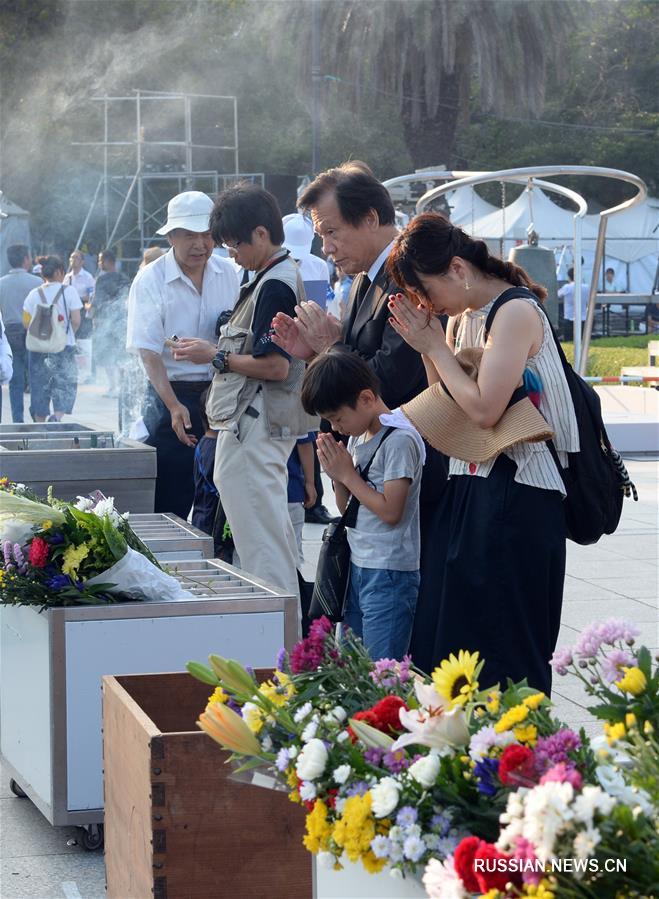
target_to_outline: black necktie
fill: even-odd
[[[360,276],[360,280],[357,289],[355,297],[357,305],[360,305],[367,293],[371,285],[371,281],[367,273],[362,273]]]

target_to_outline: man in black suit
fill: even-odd
[[[309,360],[334,345],[341,344],[360,354],[379,377],[383,401],[392,410],[420,393],[428,385],[422,357],[404,342],[389,324],[388,296],[400,290],[385,272],[385,263],[397,234],[394,207],[389,193],[363,162],[351,161],[320,174],[304,191],[298,201],[298,206],[311,214],[315,231],[322,239],[323,254],[331,257],[347,274],[355,275],[343,325],[314,302],[297,307],[295,321],[281,313],[275,319],[276,341],[292,355]],[[422,635],[425,608],[432,603],[438,574],[432,568],[433,546],[439,538],[439,503],[446,482],[447,466],[445,457],[428,447],[421,492],[421,581],[412,649],[418,657],[418,664],[430,665],[430,659]]]

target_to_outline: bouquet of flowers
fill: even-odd
[[[162,570],[155,558],[130,527],[127,515],[120,514],[114,507],[114,501],[99,494],[94,497],[78,497],[77,503],[66,503],[55,499],[50,491],[47,501],[42,500],[26,487],[0,478],[0,603],[38,606],[42,609],[52,606],[112,602],[118,599],[171,598],[190,596],[175,579]]]
[[[189,672],[215,689],[198,724],[240,763],[240,772],[265,766],[307,813],[304,843],[322,865],[336,868],[357,861],[373,874],[387,868],[392,876],[423,878],[428,894],[439,899],[477,895],[493,899],[518,896],[580,896],[587,897],[652,896],[649,886],[659,874],[655,791],[647,789],[654,768],[647,762],[645,788],[631,782],[627,775],[597,779],[602,759],[593,750],[584,732],[575,733],[553,718],[549,699],[523,682],[480,689],[479,678],[483,663],[476,654],[463,651],[444,660],[429,677],[414,669],[409,659],[372,661],[353,634],[337,640],[328,619],[313,622],[308,638],[279,656],[273,677],[262,683],[238,662],[211,655],[208,666],[189,662]],[[569,853],[587,863],[619,857],[622,844],[629,862],[626,875],[604,875],[596,865],[580,875],[552,871],[551,863]],[[633,891],[621,892],[622,876],[635,886]]]

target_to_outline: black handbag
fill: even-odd
[[[316,575],[309,612],[309,619],[325,616],[333,623],[340,623],[344,618],[350,568],[350,549],[346,527],[355,527],[360,502],[352,495],[339,522],[329,524],[323,534]],[[390,426],[385,432],[370,460],[360,474],[363,479],[367,479],[368,472],[377,453],[394,428]]]

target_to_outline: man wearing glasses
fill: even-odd
[[[284,236],[280,210],[273,195],[256,185],[238,184],[218,196],[209,224],[216,243],[225,245],[238,265],[254,274],[242,288],[231,317],[221,326],[219,342],[180,339],[174,352],[175,358],[213,365],[215,373],[206,408],[210,427],[218,430],[214,478],[230,526],[238,558],[233,561],[261,579],[297,595],[297,543],[288,512],[287,495],[287,461],[298,437],[305,436],[316,424],[304,412],[299,398],[304,365],[272,342],[271,322],[280,311],[293,317],[297,305],[306,298],[298,267],[283,246]]]
[[[167,237],[171,250],[140,271],[132,284],[129,295],[127,349],[140,355],[149,383],[143,409],[144,424],[148,432],[147,444],[155,447],[157,452],[157,470],[155,511],[170,512],[186,519],[192,505],[194,490],[193,469],[195,445],[204,432],[200,414],[199,400],[202,393],[209,385],[214,371],[209,361],[202,365],[174,355],[175,337],[182,335],[216,343],[216,322],[220,315],[233,307],[238,295],[238,278],[230,261],[213,254],[214,241],[209,229],[209,218],[214,204],[206,194],[196,191],[185,191],[169,201],[167,222],[157,233]]]

